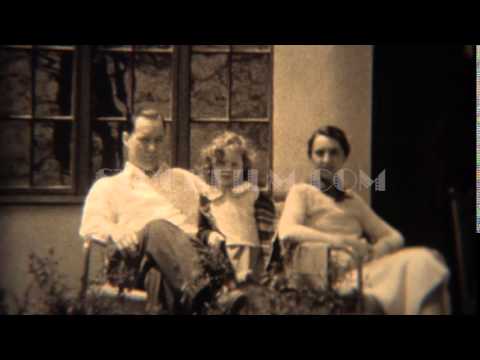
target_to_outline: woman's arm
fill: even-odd
[[[359,208],[359,216],[365,232],[373,244],[373,258],[377,258],[384,255],[397,250],[404,246],[404,238],[400,232],[386,222],[373,211],[370,206],[365,203],[357,194],[353,194]]]
[[[290,191],[287,197],[279,224],[278,228],[280,240],[293,240],[301,242],[308,241],[320,241],[328,244],[340,246],[343,245],[343,240],[337,235],[319,231],[304,225],[306,216],[307,202],[307,198],[303,190],[300,186],[296,185]]]

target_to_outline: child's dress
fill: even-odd
[[[228,192],[223,192],[220,188],[212,187],[204,194],[201,200],[203,209],[200,216],[199,238],[205,242],[212,231],[216,231],[225,236],[227,254],[234,270],[238,282],[243,282],[249,277],[257,278],[262,272],[262,243],[268,243],[273,235],[275,213],[274,206],[268,195],[260,191],[249,182],[245,182]]]

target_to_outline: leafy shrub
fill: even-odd
[[[32,281],[21,300],[16,299],[16,309],[8,312],[15,314],[76,315],[111,315],[132,314],[141,315],[148,314],[145,310],[133,309],[126,304],[120,294],[115,298],[105,298],[93,292],[83,299],[71,289],[66,286],[65,278],[59,270],[54,251],[50,250],[48,256],[43,258],[31,253],[29,260],[29,272],[32,277]],[[313,315],[354,313],[357,299],[356,294],[346,297],[341,297],[334,291],[330,289],[317,290],[306,287],[300,288],[291,288],[289,280],[282,271],[271,271],[257,281],[253,281],[239,287],[249,300],[241,313],[247,315]],[[218,292],[227,285],[234,284],[233,270],[227,257],[222,253],[208,249],[203,249],[201,254],[204,271],[201,281],[208,279],[214,290]],[[217,296],[203,303],[202,314],[213,315],[220,315],[229,313],[230,309],[219,301]],[[2,295],[0,291],[0,314],[2,310]],[[3,305],[3,311],[7,314],[7,309]],[[131,272],[127,271],[125,276],[130,276]]]

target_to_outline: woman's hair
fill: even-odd
[[[313,133],[308,142],[308,156],[311,160],[313,153],[313,145],[315,140],[317,136],[322,135],[335,140],[339,143],[347,159],[349,155],[351,150],[349,142],[346,135],[344,131],[337,127],[333,126],[325,126],[318,129]]]
[[[335,140],[339,143],[347,159],[351,151],[351,147],[344,131],[334,126],[325,126],[316,130],[311,136],[308,142],[308,155],[311,160],[313,153],[313,145],[315,140],[318,136],[322,135]],[[316,187],[327,195],[331,197],[337,202],[342,202],[346,199],[350,197],[345,191],[339,189],[333,184],[326,189],[322,189],[322,184],[320,180],[315,178],[310,179],[312,185]]]
[[[212,185],[214,181],[213,172],[214,160],[222,159],[225,155],[225,149],[228,147],[233,147],[240,152],[243,162],[244,169],[243,170],[243,180],[246,181],[249,179],[249,173],[253,166],[255,155],[248,141],[242,136],[230,131],[226,131],[214,138],[212,142],[203,149],[201,153],[202,163],[202,169],[203,175],[207,181]]]

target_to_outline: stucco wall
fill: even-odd
[[[8,294],[22,295],[29,283],[28,272],[28,258],[31,253],[44,257],[48,254],[49,249],[53,248],[59,263],[59,267],[66,277],[66,283],[73,289],[78,289],[82,264],[82,244],[78,235],[78,230],[80,222],[81,208],[77,206],[1,206],[0,211],[0,288],[4,288]]]
[[[346,167],[357,174],[360,169],[369,176],[371,169],[371,115],[372,93],[372,70],[373,50],[372,46],[350,45],[281,45],[275,46],[274,69],[274,106],[273,139],[274,172],[285,181],[293,170],[297,180],[302,181],[309,173],[310,167],[307,155],[306,144],[309,137],[316,128],[329,124],[338,126],[344,129],[350,137],[352,148],[352,153]],[[370,190],[358,189],[364,200],[370,201]],[[353,186],[355,179],[350,175],[346,177],[347,185]],[[276,191],[280,191],[286,186],[278,186]]]

